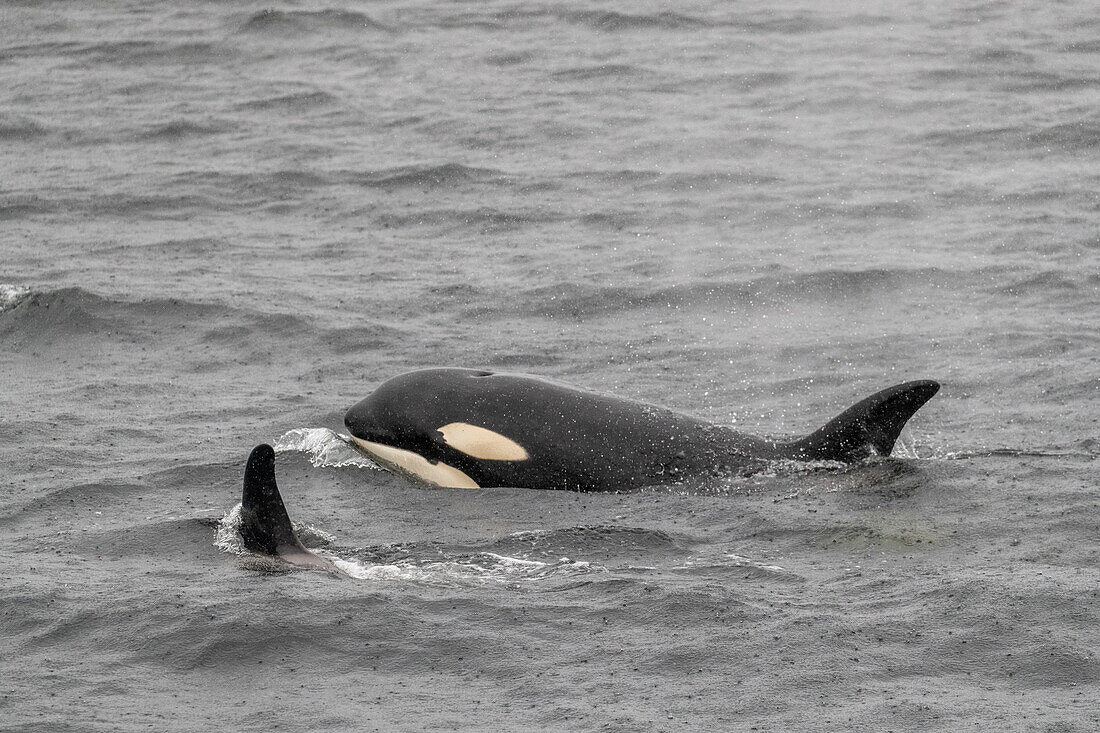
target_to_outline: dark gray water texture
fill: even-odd
[[[0,3],[0,728],[7,731],[395,730],[1098,731],[1100,724],[1100,18],[1095,2],[782,3],[288,2],[272,4],[113,1]],[[786,466],[758,475],[592,495],[556,491],[423,489],[374,468],[339,441],[343,411],[393,374],[438,364],[535,373],[776,437],[804,433],[862,397],[904,379],[937,378],[944,388],[911,422],[894,457],[854,466]],[[245,456],[259,442],[277,443],[279,482],[306,544],[340,563],[349,577],[284,570],[240,553],[234,520]]]

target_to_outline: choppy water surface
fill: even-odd
[[[16,2],[0,7],[0,552],[2,566],[0,726],[11,730],[522,730],[1095,730],[1100,726],[1098,429],[1100,378],[1100,25],[1093,4],[932,3],[887,7],[770,3],[615,4],[287,3],[279,5]],[[904,434],[903,458],[605,495],[509,490],[427,490],[365,465],[333,438],[345,409],[390,375],[433,364],[532,372],[772,435],[802,434],[870,392],[908,378],[938,378],[945,386]],[[233,519],[245,456],[255,443],[278,441],[282,491],[308,545],[338,561],[350,577],[287,571],[235,554]]]

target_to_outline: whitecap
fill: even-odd
[[[606,572],[603,567],[584,561],[574,561],[565,557],[552,562],[544,562],[483,552],[472,556],[426,562],[409,561],[390,564],[373,564],[334,557],[326,553],[326,557],[343,572],[356,579],[378,581],[411,582],[429,585],[463,586],[501,584],[519,581],[537,581],[559,576]]]
[[[30,288],[23,286],[5,283],[0,283],[0,313],[15,307],[23,300],[31,294]]]
[[[299,428],[288,431],[275,441],[274,448],[277,453],[295,451],[307,453],[311,464],[315,467],[328,467],[337,468],[351,466],[364,468],[379,469],[379,466],[350,445],[350,437],[337,433],[329,428]]]
[[[213,545],[226,553],[238,555],[247,555],[251,553],[244,547],[243,539],[240,533],[242,504],[238,502],[230,511],[223,515],[217,525]],[[324,531],[308,525],[301,525],[292,521],[292,527],[303,544],[324,546],[335,543],[335,537]]]
[[[294,529],[308,550],[330,562],[343,573],[355,579],[375,581],[408,582],[444,586],[498,584],[526,580],[541,580],[558,576],[605,572],[604,568],[586,561],[575,561],[565,557],[546,562],[485,552],[439,560],[423,561],[410,560],[386,564],[379,564],[341,557],[329,550],[319,549],[317,545],[334,544],[335,538],[323,531],[308,525],[295,524]],[[247,559],[260,557],[248,551],[244,546],[240,531],[242,505],[238,502],[218,523],[213,544],[224,552]],[[272,570],[264,565],[263,570]]]
[[[246,553],[240,531],[242,504],[238,503],[220,519],[216,529],[215,539],[213,544],[221,550],[230,554],[241,555]]]

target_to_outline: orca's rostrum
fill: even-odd
[[[776,460],[855,462],[874,454],[888,456],[907,420],[940,389],[937,381],[911,381],[882,390],[850,407],[811,435],[785,443],[748,435],[661,407],[586,391],[533,376],[454,368],[413,371],[388,380],[346,413],[345,422],[355,445],[383,467],[425,483],[443,487],[470,488],[503,486],[588,491],[626,490],[709,473],[744,473],[759,470]]]

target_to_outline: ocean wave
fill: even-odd
[[[1062,51],[1068,53],[1093,54],[1100,54],[1100,38],[1095,40],[1077,41],[1072,41],[1064,44],[1061,48]]]
[[[674,572],[694,576],[726,576],[732,571],[745,578],[786,581],[805,581],[804,576],[776,564],[758,561],[751,558],[733,553],[727,553],[717,558],[691,558],[672,568]]]
[[[0,336],[12,343],[40,342],[80,335],[93,334],[97,331],[115,327],[117,321],[112,312],[112,304],[105,299],[79,288],[65,288],[58,290],[43,292],[24,292],[15,305],[0,313]]]
[[[306,453],[313,467],[329,467],[336,468],[352,466],[363,468],[379,469],[378,465],[351,446],[351,438],[326,428],[298,428],[286,432],[276,440],[273,447],[277,453],[293,451]]]
[[[1100,146],[1100,122],[1094,119],[1083,119],[1072,122],[1042,127],[1037,129],[1018,126],[970,127],[935,131],[915,137],[915,142],[964,147],[983,145],[1007,149],[1036,148],[1043,150],[1056,149],[1072,152],[1091,151]]]
[[[225,251],[230,245],[226,240],[208,237],[197,237],[194,238],[169,239],[141,244],[135,244],[127,241],[110,246],[102,247],[98,251],[104,254],[129,254],[140,253],[144,255],[163,255],[177,258],[215,256]]]
[[[443,586],[463,586],[493,584],[510,584],[520,581],[544,581],[564,576],[571,577],[608,572],[603,567],[593,563],[562,557],[552,561],[536,561],[488,552],[481,552],[469,556],[425,562],[406,562],[379,565],[328,557],[345,573],[356,579],[379,581],[411,582],[424,585]]]
[[[343,552],[333,546],[336,539],[322,530],[307,525],[291,522],[303,546],[319,556],[328,560],[346,575],[359,580],[384,581],[448,587],[493,584],[510,584],[520,581],[543,581],[554,578],[607,572],[603,567],[593,563],[562,557],[546,561],[515,557],[490,551],[479,551],[471,553],[439,551],[443,558],[421,559],[405,559],[388,562],[377,562],[356,556],[354,551]],[[285,572],[295,569],[275,558],[256,555],[245,549],[240,531],[242,505],[238,503],[216,523],[213,545],[223,552],[239,557],[246,568],[267,572]]]
[[[286,313],[260,313],[217,309],[200,330],[202,344],[219,344],[239,350],[247,346],[264,353],[268,352],[273,338],[285,338],[309,334],[311,330],[303,319],[297,315]]]
[[[0,314],[15,307],[26,298],[30,296],[32,291],[29,287],[4,283],[0,283]]]
[[[728,170],[724,171],[705,171],[686,173],[670,173],[644,183],[641,188],[651,190],[696,191],[720,190],[733,186],[750,186],[754,187],[773,186],[784,181],[780,177],[750,170]]]
[[[59,205],[51,201],[43,201],[40,197],[22,195],[12,196],[0,196],[0,220],[15,220],[23,218],[36,216],[61,210]]]
[[[176,141],[192,137],[203,137],[221,134],[233,129],[233,125],[227,121],[219,120],[207,120],[201,122],[186,118],[173,120],[148,127],[137,135],[138,139],[153,141]]]
[[[26,141],[46,136],[51,131],[44,125],[30,117],[9,114],[0,112],[0,141]]]
[[[473,228],[482,233],[494,233],[515,231],[533,224],[558,221],[561,217],[550,213],[540,208],[529,208],[522,211],[507,211],[486,207],[480,207],[475,209],[444,209],[426,210],[410,213],[383,213],[376,218],[376,224],[381,227],[398,229],[428,227],[445,229],[454,228]]]
[[[376,30],[389,31],[389,28],[375,21],[362,12],[330,8],[318,10],[287,10],[265,9],[253,14],[241,27],[241,31],[246,33],[265,32],[289,33]]]
[[[240,528],[242,504],[238,503],[228,512],[222,518],[216,526],[215,535],[213,543],[218,549],[229,554],[242,555],[246,553],[243,539],[239,532]]]
[[[465,13],[455,15],[447,15],[435,16],[428,26],[444,30],[455,30],[476,29],[484,31],[494,31],[501,30],[506,26],[501,22],[482,17],[478,17]]]
[[[806,532],[810,542],[829,547],[833,546],[863,548],[872,547],[898,549],[930,544],[940,539],[939,533],[932,529],[925,530],[919,527],[875,527],[863,525],[846,525],[817,528]]]
[[[604,32],[615,32],[637,30],[671,30],[704,28],[714,26],[713,22],[707,19],[668,11],[644,14],[631,14],[613,11],[574,11],[561,14],[564,20]]]
[[[584,170],[569,174],[569,179],[577,179],[599,185],[629,186],[655,183],[663,179],[663,174],[655,170],[633,169],[612,169],[608,170]],[[568,181],[563,181],[563,184],[568,185]]]
[[[714,621],[716,617],[759,618],[767,615],[767,611],[754,605],[763,588],[762,578],[748,578],[748,592],[740,591],[728,573],[719,580],[703,578],[690,585],[686,582],[668,582],[668,576],[660,582],[647,579],[647,568],[639,568],[631,578],[624,572],[612,572],[601,578],[593,578],[586,591],[589,602],[586,608],[578,609],[577,614],[603,622],[628,620],[634,626],[646,627],[660,635],[672,628],[699,628]],[[684,655],[694,658],[689,668],[700,668],[708,657],[713,658],[713,648],[707,644],[694,649],[677,648],[657,652],[658,664],[662,669],[684,669]],[[788,586],[790,581],[783,579],[783,587]]]
[[[1069,448],[1059,448],[1055,447],[1042,449],[1020,448],[978,448],[955,450],[944,449],[936,453],[931,459],[948,461],[959,460],[968,460],[988,458],[1005,458],[1009,459],[1028,458],[1055,458],[1059,459],[1070,458],[1096,458],[1100,453],[1097,449],[1096,441],[1086,440],[1079,442]]]
[[[498,352],[487,355],[486,365],[503,369],[516,369],[522,371],[540,370],[560,365],[560,352],[555,348],[547,346],[544,350],[537,352],[532,351]]]
[[[786,85],[795,80],[791,73],[771,71],[755,71],[751,72],[724,72],[720,75],[694,78],[686,80],[678,80],[661,86],[663,91],[672,92],[683,91],[686,85],[692,88],[703,88],[710,90],[716,87],[731,87],[742,92],[746,92]]]
[[[311,111],[330,108],[338,104],[340,100],[335,95],[318,89],[278,95],[242,102],[237,105],[238,109],[262,111],[277,110],[281,109]]]
[[[391,190],[406,188],[427,188],[456,187],[469,183],[504,185],[510,183],[510,178],[500,170],[467,166],[457,163],[409,165],[375,171],[353,172],[344,172],[341,177],[344,182],[364,187]]]
[[[198,212],[224,212],[246,210],[251,213],[277,199],[280,203],[287,193],[300,194],[305,190],[330,185],[333,181],[325,175],[306,170],[229,174],[213,171],[187,171],[172,176],[163,190],[182,192],[177,194],[151,192],[147,190],[122,190],[110,192],[89,191],[79,195],[69,190],[59,190],[51,197],[43,195],[0,195],[0,219],[15,219],[81,213],[99,217],[116,217],[122,219],[134,216],[144,216],[173,221],[189,219]],[[301,195],[288,198],[290,203],[305,207]]]
[[[1047,400],[1069,405],[1080,405],[1085,406],[1094,405],[1100,397],[1100,376],[1090,376],[1086,374],[1078,374],[1067,379],[1064,383],[1044,389],[1043,394]],[[1048,348],[1043,355],[1049,358],[1055,358],[1068,351],[1075,350],[1084,355],[1094,355],[1100,347],[1100,335],[1083,341],[1079,339],[1066,339],[1061,343]],[[1088,413],[1087,407],[1081,411]]]
[[[43,522],[43,513],[50,513],[60,511],[70,515],[75,511],[96,511],[98,517],[103,510],[116,509],[135,494],[144,493],[149,488],[145,485],[111,482],[94,482],[71,485],[66,484],[32,497],[20,505],[9,503],[0,509],[0,521],[23,520],[31,522]]]
[[[29,58],[41,56],[63,56],[80,51],[87,45],[77,41],[52,41],[8,46],[0,50],[0,61],[19,58]]]
[[[123,66],[159,65],[182,66],[224,62],[235,53],[232,48],[217,43],[199,42],[169,43],[171,42],[141,40],[143,41],[112,41],[85,45],[77,50],[70,50],[67,55],[81,59],[71,65],[85,67],[90,63],[102,63]]]
[[[797,202],[792,206],[784,206],[785,214],[793,212],[797,217],[806,220],[825,220],[829,221],[846,220],[864,221],[888,219],[901,220],[911,220],[919,218],[923,211],[922,205],[916,202],[893,199],[870,201],[850,201],[834,203],[805,203]]]
[[[992,292],[1012,296],[1046,296],[1063,294],[1071,298],[1079,289],[1078,284],[1071,279],[1067,273],[1048,271],[1039,273],[1019,281],[1005,285],[996,287]]]
[[[637,226],[644,216],[642,212],[634,210],[618,210],[616,211],[602,211],[585,214],[580,217],[580,222],[586,226],[614,231],[621,231],[630,227]]]
[[[1100,87],[1100,80],[1093,76],[1068,75],[1037,71],[1023,71],[1005,75],[1006,81],[997,84],[1002,91],[1010,93],[1044,93],[1088,90]]]
[[[1024,64],[1030,64],[1034,62],[1035,58],[1034,54],[1004,46],[995,46],[993,47],[984,47],[969,54],[971,60],[981,63],[992,63],[1000,66],[1007,62],[1020,62]]]
[[[328,327],[318,333],[318,337],[332,354],[361,354],[365,351],[375,351],[394,347],[408,339],[408,331],[379,323],[372,323],[348,327]]]
[[[71,338],[130,338],[139,334],[160,340],[168,327],[177,330],[188,329],[196,338],[215,341],[228,339],[240,343],[253,339],[266,343],[273,334],[303,333],[308,330],[303,320],[292,314],[263,313],[180,299],[146,299],[134,301],[102,297],[77,286],[44,292],[23,292],[12,306],[0,312],[0,335],[11,343],[63,344]]]
[[[98,215],[116,216],[125,218],[134,215],[155,215],[170,219],[184,219],[190,216],[192,212],[218,210],[225,211],[229,208],[220,196],[188,195],[137,194],[121,192],[96,196],[77,202],[78,206]],[[67,211],[69,202],[60,202]]]
[[[499,67],[508,67],[526,64],[534,60],[535,56],[531,51],[521,51],[519,52],[498,52],[490,53],[486,58],[486,63],[492,66]]]
[[[297,200],[306,191],[331,185],[337,181],[330,174],[309,169],[290,168],[286,169],[235,173],[206,170],[191,170],[179,173],[171,178],[172,189],[202,191],[204,196],[218,196],[227,204],[231,201],[247,205],[273,199],[282,199],[291,194]]]
[[[849,23],[850,18],[842,18],[832,15],[823,16],[804,12],[799,12],[788,15],[777,13],[764,16],[740,18],[735,19],[729,24],[751,33],[794,35],[812,34],[835,30]],[[875,16],[854,16],[855,25],[872,25],[876,23]]]
[[[188,218],[198,211],[227,211],[240,204],[229,204],[223,196],[186,194],[179,195],[128,192],[92,193],[78,197],[60,196],[52,199],[36,195],[19,195],[0,198],[0,219],[13,219],[60,214],[88,213],[92,215],[125,218],[135,215],[142,215],[170,220],[180,220]]]
[[[684,541],[660,530],[637,527],[626,527],[611,525],[593,525],[568,527],[540,530],[526,530],[513,533],[495,542],[493,546],[503,551],[518,552],[582,553],[587,555],[615,552],[630,552],[645,551],[664,552],[682,549]]]
[[[1100,121],[1093,119],[1086,119],[1073,122],[1049,126],[1026,133],[1025,139],[1030,146],[1042,148],[1057,148],[1069,152],[1090,151],[1100,147]]]
[[[500,307],[513,308],[523,315],[581,319],[646,308],[691,308],[695,307],[737,309],[800,301],[822,302],[855,299],[892,291],[909,283],[919,283],[923,288],[941,279],[946,273],[934,267],[911,270],[875,269],[857,271],[827,270],[811,273],[791,273],[739,282],[701,281],[668,286],[636,285],[600,285],[592,283],[566,282],[530,288],[518,298],[513,297]]]
[[[1015,138],[1019,139],[1023,133],[1022,128],[1015,126],[1001,126],[981,127],[969,126],[964,127],[936,130],[914,136],[911,141],[920,144],[933,144],[939,146],[964,146],[983,145],[995,143],[1002,144]]]
[[[213,517],[197,517],[190,509],[175,513],[161,507],[154,509],[141,503],[140,495],[136,504],[132,500],[127,504],[128,512],[121,506],[117,512],[106,510],[99,513],[88,512],[78,534],[74,534],[71,547],[75,552],[95,556],[97,560],[106,558],[132,560],[144,566],[156,561],[151,558],[182,558],[197,559],[209,553],[210,541],[210,526],[217,520]],[[124,490],[131,494],[138,493],[140,489],[124,486]],[[137,511],[150,512],[144,516],[134,516]]]
[[[594,79],[626,77],[635,77],[649,73],[644,67],[626,64],[601,64],[601,65],[577,67],[560,70],[550,73],[553,78],[583,81]]]

